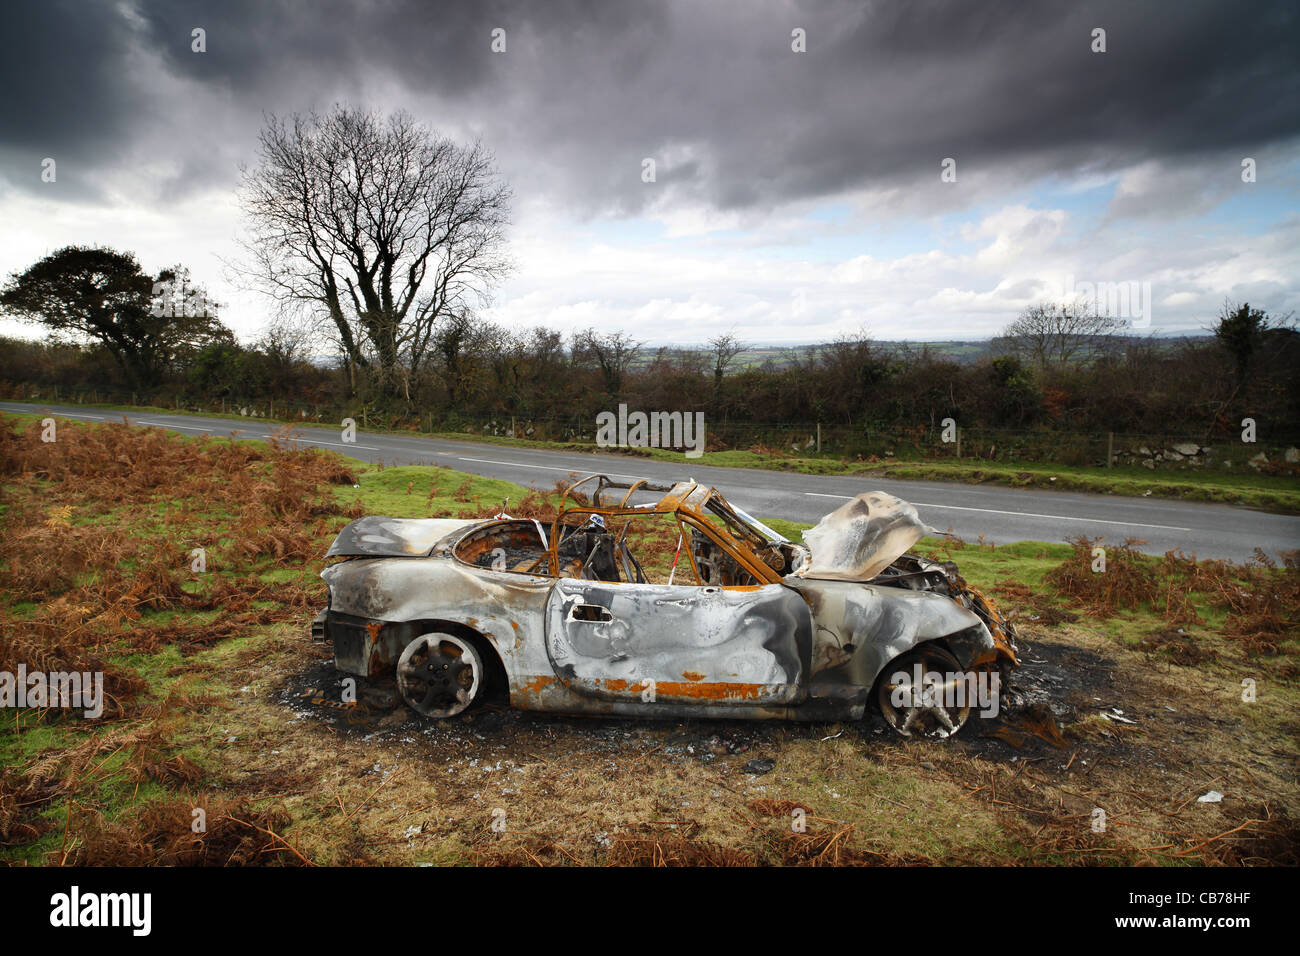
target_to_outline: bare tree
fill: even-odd
[[[714,386],[715,394],[721,391],[723,378],[736,356],[745,350],[746,346],[742,344],[732,330],[708,341],[713,354],[713,360]]]
[[[1030,358],[1042,372],[1053,366],[1062,367],[1103,344],[1105,340],[1124,326],[1119,320],[1100,314],[1080,301],[1066,304],[1041,303],[1030,306],[1008,325],[994,342],[996,348]]]
[[[477,143],[465,148],[436,134],[401,110],[386,117],[337,105],[327,116],[295,114],[286,120],[270,117],[260,136],[260,162],[254,169],[243,168],[241,200],[249,229],[245,247],[252,260],[237,270],[282,303],[327,315],[340,348],[350,364],[375,368],[382,393],[396,397],[435,349],[436,327],[449,316],[463,316],[485,300],[492,287],[510,268],[503,251],[509,192],[496,178],[490,155]]]
[[[627,333],[619,332],[602,335],[590,329],[574,333],[572,349],[576,361],[594,359],[602,373],[606,393],[610,396],[617,396],[622,390],[624,377],[632,360],[642,343],[634,340]]]
[[[265,354],[277,375],[282,378],[286,377],[296,364],[309,358],[313,331],[310,326],[285,321],[282,317],[269,322],[254,346]]]

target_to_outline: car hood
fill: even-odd
[[[456,531],[481,523],[482,519],[418,519],[368,516],[353,521],[342,529],[327,552],[326,558],[359,556],[376,557],[407,557],[428,555],[437,542]]]
[[[875,577],[906,552],[924,535],[941,533],[923,523],[914,506],[894,496],[881,492],[867,492],[857,496],[821,519],[815,527],[804,532],[803,538],[810,551],[810,559],[795,573],[804,578],[865,581]]]

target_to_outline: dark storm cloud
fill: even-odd
[[[46,3],[12,3],[0,8],[0,106],[0,186],[7,179],[20,188],[34,188],[40,181],[40,162],[47,156],[83,168],[112,161],[133,126],[129,121],[130,103],[136,98],[122,69],[123,52],[130,44],[131,25],[108,5],[79,4],[69,0],[52,0]]]
[[[1151,158],[1181,165],[1235,150],[1248,154],[1300,133],[1297,11],[1293,4],[947,2],[845,3],[700,3],[502,2],[426,3],[160,2],[110,6],[34,3],[4,6],[0,81],[24,94],[0,99],[0,175],[19,188],[37,188],[25,164],[56,154],[111,174],[125,155],[141,151],[173,159],[171,193],[234,183],[236,161],[250,159],[263,113],[326,107],[336,98],[409,109],[427,122],[481,132],[520,194],[548,196],[586,209],[633,212],[666,196],[727,209],[937,180],[940,159],[956,157],[960,175],[986,172],[1001,178],[1117,168]],[[641,161],[648,156],[658,162],[658,190],[640,181]],[[190,30],[206,29],[208,53],[190,52]],[[1092,28],[1106,29],[1108,53],[1089,51]],[[507,53],[490,52],[490,30],[507,30]],[[792,53],[790,31],[806,29],[808,53]]]

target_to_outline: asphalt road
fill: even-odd
[[[1141,549],[1157,555],[1175,547],[1198,557],[1245,561],[1257,546],[1274,557],[1278,551],[1300,547],[1300,517],[1271,514],[1241,507],[1178,501],[949,483],[835,476],[812,476],[772,471],[701,466],[683,457],[680,464],[622,455],[537,450],[465,441],[358,432],[355,443],[343,443],[341,430],[305,426],[294,433],[303,444],[335,449],[361,460],[400,464],[435,463],[468,472],[546,489],[569,475],[601,471],[613,475],[669,480],[690,478],[717,486],[728,499],[755,516],[813,522],[863,490],[883,490],[913,503],[928,524],[972,541],[980,537],[1000,544],[1024,540],[1060,542],[1080,534],[1118,543],[1129,537],[1146,540]],[[266,438],[276,426],[254,419],[236,421],[183,415],[122,413],[81,407],[0,402],[0,411],[47,412],[86,421],[128,421],[138,426],[168,428],[185,434]]]

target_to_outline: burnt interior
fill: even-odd
[[[526,519],[515,519],[495,524],[472,532],[458,543],[454,553],[459,560],[476,567],[529,573],[548,574],[546,544],[536,523]]]
[[[579,515],[566,519],[559,527],[560,540],[557,550],[560,577],[617,582],[648,583],[643,568],[628,546],[625,529],[621,534],[611,530],[602,523]],[[513,519],[472,532],[457,545],[454,555],[460,560],[477,567],[550,576],[546,543],[543,537],[547,527],[528,519]]]
[[[915,554],[908,553],[901,556],[868,583],[875,585],[884,585],[915,590],[932,591],[953,597],[953,584],[960,579],[955,562],[936,563],[925,560]]]

